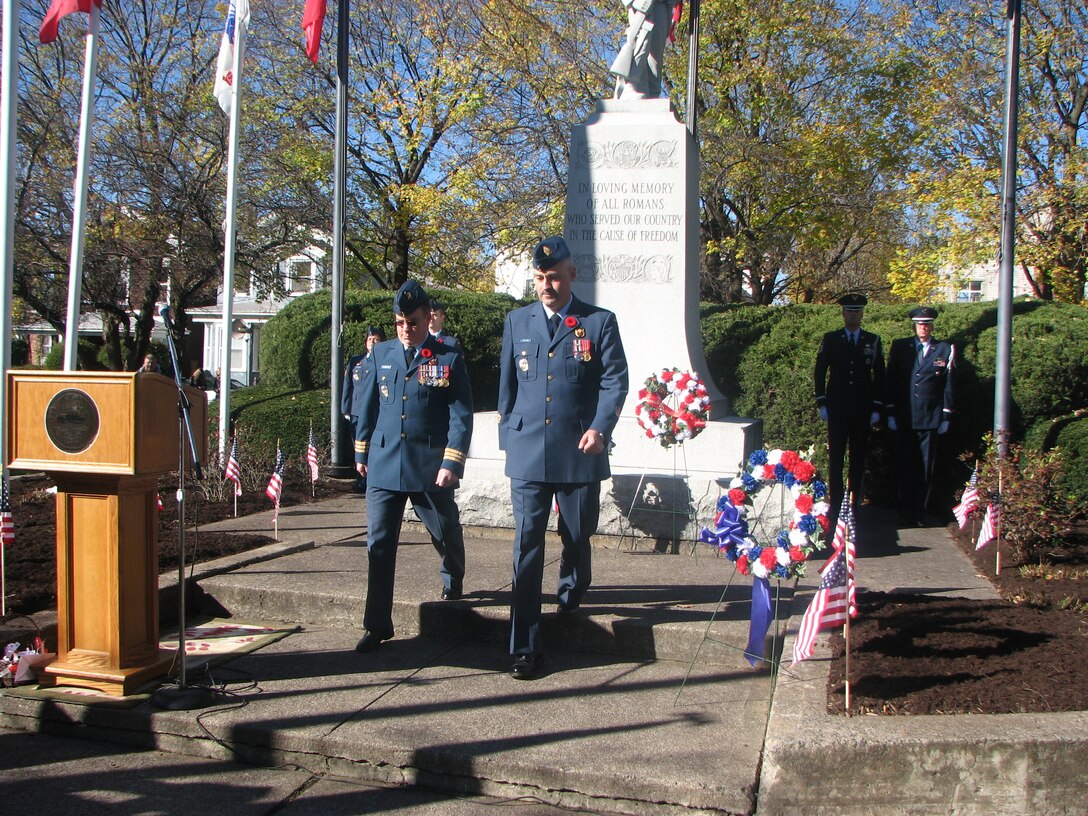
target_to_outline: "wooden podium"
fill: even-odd
[[[10,469],[45,470],[57,483],[56,514],[58,632],[57,659],[45,668],[41,683],[86,687],[121,696],[131,694],[147,680],[167,674],[175,652],[159,649],[157,476],[178,469],[178,393],[174,380],[153,373],[9,371],[8,376],[7,432]],[[207,403],[203,391],[186,387],[199,458],[207,458]]]

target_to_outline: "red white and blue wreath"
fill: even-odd
[[[748,470],[730,482],[727,492],[719,499],[714,529],[704,528],[700,534],[700,541],[713,545],[730,560],[741,574],[753,576],[752,618],[746,656],[753,666],[763,658],[763,643],[772,618],[768,578],[787,579],[804,576],[805,561],[813,551],[819,549],[829,527],[829,506],[827,487],[806,455],[795,450],[756,450],[748,459]],[[778,532],[773,541],[758,541],[753,537],[748,518],[753,505],[753,497],[764,488],[780,482],[788,490],[792,503],[791,516],[787,526]]]
[[[710,400],[706,389],[697,376],[674,367],[654,374],[645,380],[644,387],[638,393],[639,401],[635,409],[636,418],[648,438],[653,439],[666,448],[693,438],[705,428],[709,418]]]

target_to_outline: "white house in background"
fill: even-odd
[[[963,270],[954,270],[947,268],[940,273],[943,283],[943,291],[946,302],[960,303],[996,301],[999,297],[999,287],[1000,267],[998,261],[995,260]],[[1030,296],[1034,294],[1021,269],[1017,267],[1013,273],[1013,297]]]
[[[232,333],[230,375],[232,380],[241,385],[254,385],[260,380],[259,361],[261,331],[264,325],[291,301],[301,295],[327,288],[329,284],[325,248],[312,247],[277,264],[277,271],[283,294],[268,295],[258,291],[251,279],[236,278],[232,314]],[[217,293],[217,305],[190,310],[192,321],[203,326],[203,366],[205,370],[214,373],[219,369],[223,344],[223,329],[222,325],[224,293],[221,286]]]
[[[498,254],[496,258],[495,265],[495,292],[508,294],[517,299],[533,296],[535,291],[532,284],[533,272],[530,255],[526,253],[519,253],[515,255]]]

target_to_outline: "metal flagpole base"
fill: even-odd
[[[161,687],[151,694],[150,701],[152,706],[166,710],[190,710],[203,708],[222,703],[225,696],[206,686],[196,686],[170,685]]]

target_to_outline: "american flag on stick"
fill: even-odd
[[[5,547],[14,543],[15,537],[15,532],[8,479],[5,475],[2,479],[2,498],[0,498],[0,545]]]
[[[274,469],[267,487],[265,491],[266,495],[273,501],[277,510],[280,505],[280,499],[283,483],[283,478],[286,462],[286,457],[281,449],[277,449],[277,455]]]
[[[240,464],[238,458],[238,441],[236,436],[234,436],[225,469],[225,478],[234,482],[234,496],[241,496],[242,490],[240,478]]]
[[[856,554],[855,537],[856,531],[852,508],[847,495],[844,500],[840,513],[833,542],[833,554],[820,571],[822,577],[819,587],[803,617],[793,650],[793,664],[811,657],[818,633],[822,630],[847,621],[848,617],[857,617],[856,588],[854,573]]]
[[[997,532],[1000,522],[1000,498],[998,497],[988,504],[984,519],[979,534],[976,545],[976,550],[980,549],[991,541],[997,538]]]
[[[314,483],[318,480],[319,473],[318,462],[318,453],[312,424],[309,431],[308,443],[306,454],[306,460],[310,468],[311,482]]]
[[[960,501],[952,510],[961,530],[965,528],[969,516],[979,504],[979,493],[977,485],[978,475],[977,466],[971,476],[965,488]]]

